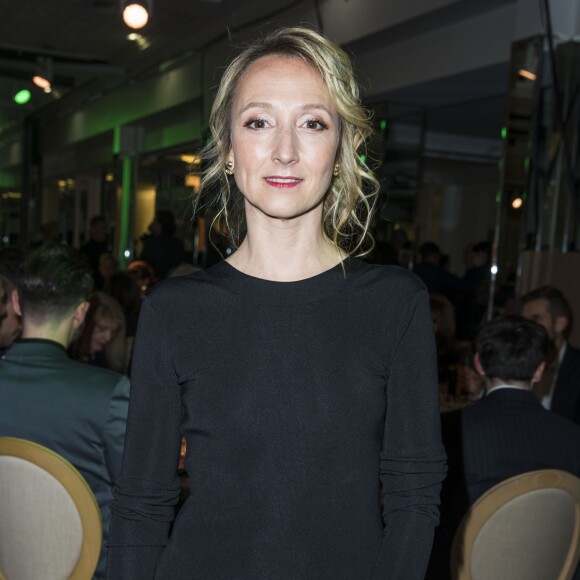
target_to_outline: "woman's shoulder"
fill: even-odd
[[[208,270],[200,270],[186,275],[171,277],[158,282],[149,289],[146,295],[145,300],[147,303],[157,308],[164,306],[172,309],[185,301],[189,303],[193,300],[199,299],[208,294],[215,292],[219,282],[211,273],[211,268]]]
[[[372,287],[380,291],[386,292],[390,295],[400,295],[403,297],[410,298],[420,292],[426,290],[424,283],[414,273],[407,269],[400,266],[392,265],[369,264],[359,259],[351,258],[351,271],[353,275],[353,284],[365,287]]]

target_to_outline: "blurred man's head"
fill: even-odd
[[[59,332],[66,327],[66,343],[73,337],[69,335],[81,325],[88,306],[87,297],[93,286],[93,281],[87,261],[79,252],[66,246],[51,244],[47,244],[30,253],[23,263],[22,274],[18,283],[18,301],[15,307],[23,316],[24,334],[27,339],[40,332],[48,338],[52,328]]]
[[[544,366],[544,360],[548,353],[550,344],[547,332],[540,324],[516,315],[512,315],[497,318],[489,322],[481,329],[476,338],[475,343],[476,356],[474,361],[476,370],[485,375],[492,385],[503,384],[512,384],[529,387],[532,383],[540,380]]]
[[[436,265],[441,265],[442,256],[438,245],[432,242],[424,242],[419,248],[419,253],[421,257],[421,261],[424,263],[427,262]]]
[[[556,346],[559,349],[567,339],[570,333],[572,325],[572,312],[568,302],[559,290],[551,286],[543,286],[528,293],[522,297],[522,301],[521,314],[526,318],[534,321],[542,325],[546,330],[550,339]]]
[[[108,233],[108,228],[105,220],[103,216],[94,216],[90,221],[89,230],[89,234],[90,238],[96,242],[101,243],[106,242]]]
[[[473,267],[480,267],[486,265],[490,261],[491,257],[491,244],[488,242],[481,242],[474,245],[471,249],[472,256],[471,258]]]

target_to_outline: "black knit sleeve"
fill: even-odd
[[[179,496],[179,484],[177,470],[180,446],[180,418],[181,410],[180,393],[171,359],[171,339],[161,316],[156,314],[149,299],[145,299],[140,316],[133,355],[131,378],[131,390],[126,438],[121,475],[114,490],[113,511],[109,540],[107,578],[117,580],[146,580],[154,577],[157,562],[168,540],[169,529],[174,516],[174,508]]]
[[[382,486],[384,534],[382,546],[373,576],[374,580],[419,580],[424,578],[433,539],[433,531],[438,522],[438,509],[440,488],[446,472],[445,454],[441,441],[440,423],[438,405],[435,346],[427,293],[423,288],[409,300],[408,312],[401,336],[390,366],[387,387],[387,406],[380,462],[380,477]]]

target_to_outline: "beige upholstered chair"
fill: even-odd
[[[68,578],[82,580],[91,579],[97,564],[102,544],[102,528],[100,512],[94,497],[84,478],[68,461],[52,451],[40,445],[19,438],[0,438],[0,577],[9,580],[64,580]]]
[[[558,470],[540,470],[516,476],[495,486],[474,503],[464,518],[455,535],[451,556],[451,569],[453,580],[568,580],[572,578],[580,556],[580,479],[568,473]]]

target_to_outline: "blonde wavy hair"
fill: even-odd
[[[365,142],[372,132],[371,115],[361,104],[359,90],[349,58],[339,46],[315,31],[300,27],[280,29],[254,42],[232,61],[223,74],[210,115],[211,140],[201,153],[206,168],[203,173],[201,186],[194,201],[195,210],[203,205],[214,206],[217,211],[214,220],[224,219],[233,244],[238,247],[246,233],[244,199],[233,178],[225,173],[225,167],[231,146],[231,115],[233,100],[242,76],[251,64],[264,56],[277,55],[303,59],[318,70],[330,93],[340,119],[340,138],[336,160],[340,167],[339,176],[334,176],[324,200],[322,226],[325,237],[338,249],[361,256],[369,252],[374,246],[369,227],[379,187],[378,181],[360,157],[366,151]]]

